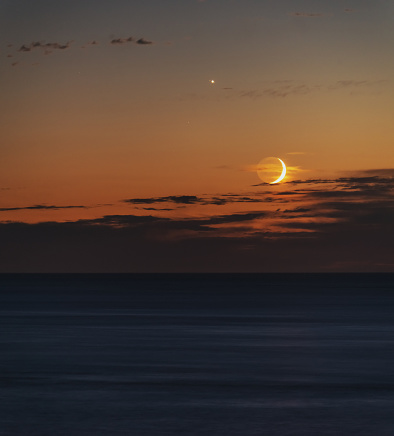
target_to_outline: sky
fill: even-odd
[[[163,0],[0,0],[0,272],[394,272],[394,143],[394,85],[393,78],[394,3],[386,0]],[[286,163],[286,177],[275,185],[257,174],[268,157],[276,158],[278,177],[282,170],[279,159]]]

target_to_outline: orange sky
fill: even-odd
[[[355,189],[363,192],[363,201],[372,202],[371,189],[391,180],[394,157],[392,118],[394,97],[392,43],[394,30],[391,5],[383,0],[373,2],[349,0],[321,1],[252,1],[197,0],[161,2],[153,0],[137,3],[123,1],[71,2],[68,7],[46,0],[37,9],[27,1],[0,3],[1,21],[1,111],[0,210],[2,223],[16,222],[35,223],[93,220],[112,215],[134,215],[178,220],[262,212],[271,213],[269,220],[251,219],[247,228],[271,230],[282,225],[282,217],[274,215],[274,211],[320,204],[308,193],[298,200],[294,194],[279,194],[300,188],[293,180],[299,180],[311,187],[311,179],[330,180],[330,190]],[[268,155],[281,158],[290,169],[281,186],[263,186],[252,168]],[[229,195],[255,199],[214,204],[211,198],[224,198]],[[185,203],[162,199],[177,196],[195,196],[200,200]],[[379,178],[355,187],[350,182],[367,176]],[[385,185],[385,204],[391,210],[391,185]],[[302,220],[331,221],[332,217],[316,215]],[[315,188],[323,192],[329,184],[318,182]],[[124,202],[129,199],[145,199],[146,203]],[[347,178],[345,189],[340,179]]]

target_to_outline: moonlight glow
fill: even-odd
[[[277,184],[283,180],[286,174],[286,166],[284,162],[280,159],[276,157],[267,157],[260,161],[257,167],[257,174],[260,179],[264,182],[270,184]]]

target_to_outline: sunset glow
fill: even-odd
[[[272,250],[305,260],[327,240],[329,247],[310,264],[300,262],[297,270],[346,270],[351,261],[351,270],[394,271],[394,260],[388,242],[394,235],[388,224],[393,213],[394,161],[392,114],[394,96],[392,42],[394,36],[393,7],[384,0],[361,3],[357,0],[306,3],[298,1],[153,1],[74,2],[72,7],[46,0],[36,9],[30,1],[0,3],[2,44],[0,53],[1,91],[0,236],[6,249],[1,267],[3,271],[107,270],[112,271],[241,271],[280,270],[286,267],[279,254],[265,263],[273,244],[286,248]],[[73,252],[89,253],[94,259],[109,259],[109,252],[120,253],[119,265],[102,260],[103,266],[81,260],[65,262]],[[268,156],[279,156],[264,168],[257,162]],[[65,240],[64,251],[55,248]],[[99,249],[91,240],[102,241]]]

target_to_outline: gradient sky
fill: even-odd
[[[0,272],[181,272],[374,271],[394,271],[394,201],[394,125],[392,121],[394,106],[394,4],[387,0],[110,0],[0,0],[1,147],[0,152]],[[289,170],[283,182],[277,185],[263,184],[255,172],[258,162],[271,155],[284,160]]]

